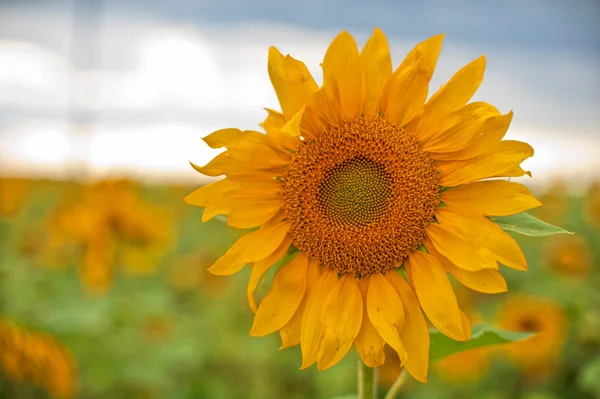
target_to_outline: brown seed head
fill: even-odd
[[[360,276],[397,268],[406,256],[420,245],[425,237],[427,225],[432,221],[435,209],[439,203],[438,176],[431,160],[409,133],[380,118],[360,118],[331,128],[312,141],[304,141],[294,155],[284,179],[283,189],[284,209],[291,224],[290,234],[294,237],[294,245],[324,266],[334,269],[340,274],[347,273]]]

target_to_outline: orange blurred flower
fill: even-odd
[[[589,246],[584,238],[578,235],[571,236],[555,236],[548,239],[545,246],[543,261],[545,265],[564,276],[577,277],[584,277],[589,273],[592,262],[592,255]]]
[[[0,219],[6,219],[18,216],[26,201],[29,192],[30,182],[29,180],[20,178],[4,178],[0,177]]]
[[[103,181],[89,186],[85,186],[72,198],[64,202],[50,219],[51,240],[48,245],[49,253],[58,253],[66,247],[74,245],[80,247],[81,257],[81,277],[84,284],[94,292],[103,292],[109,285],[117,265],[127,272],[134,274],[146,274],[153,271],[171,243],[173,231],[170,217],[163,209],[145,202],[141,197],[137,186],[133,182],[118,180],[116,181]]]
[[[594,227],[600,230],[600,182],[597,181],[591,184],[585,196],[584,201],[584,206],[586,217],[587,222]]]
[[[214,297],[222,296],[226,294],[230,285],[230,279],[222,276],[217,276],[207,271],[208,266],[214,263],[216,256],[212,256],[204,253],[200,253],[178,259],[171,264],[169,271],[169,281],[172,287],[178,291],[191,291],[198,290],[207,296]]]
[[[569,203],[568,190],[566,183],[562,180],[555,180],[550,185],[544,194],[538,197],[543,206],[538,208],[533,211],[535,215],[546,222],[559,225],[563,219]]]
[[[532,332],[536,333],[530,339],[509,344],[504,347],[512,361],[530,377],[543,377],[552,372],[556,366],[566,337],[567,323],[566,317],[561,306],[547,298],[533,297],[524,294],[520,294],[508,299],[500,309],[497,316],[499,326],[509,331]]]
[[[5,375],[16,382],[27,382],[44,387],[51,395],[57,398],[70,398],[74,396],[76,380],[74,361],[69,351],[53,337],[47,334],[28,331],[12,323],[0,320],[0,366],[4,371]]]

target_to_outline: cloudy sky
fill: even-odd
[[[70,0],[16,1],[0,0],[0,167],[5,173],[54,175],[63,177],[74,174],[100,176],[122,173],[145,178],[198,180],[186,161],[205,163],[212,155],[199,138],[220,127],[255,128],[264,116],[263,107],[277,107],[266,69],[267,50],[270,44],[305,61],[314,76],[320,80],[319,64],[330,40],[343,28],[351,32],[362,46],[374,27],[381,27],[388,36],[395,66],[413,45],[431,35],[447,33],[431,92],[445,82],[455,70],[483,53],[487,56],[486,78],[475,99],[491,102],[504,112],[513,109],[515,114],[509,136],[532,143],[537,153],[526,165],[534,174],[534,181],[545,182],[559,176],[584,180],[600,176],[600,3],[596,0],[507,0],[498,2],[429,0],[425,1],[309,0],[295,2],[267,0],[162,0]]]

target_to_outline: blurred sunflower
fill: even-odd
[[[105,181],[83,188],[74,198],[66,201],[49,220],[51,237],[47,250],[52,256],[71,245],[82,249],[81,277],[85,285],[93,291],[103,291],[110,284],[115,266],[119,264],[125,271],[134,274],[145,274],[152,271],[165,253],[172,238],[172,227],[168,214],[158,207],[143,201],[134,183],[127,181]]]
[[[230,283],[230,279],[210,273],[206,270],[217,258],[204,253],[200,253],[181,258],[174,261],[171,265],[169,271],[169,280],[170,284],[175,290],[183,292],[188,291],[199,291],[204,295],[216,298],[227,294]]]
[[[588,275],[592,264],[592,255],[589,246],[584,238],[577,235],[571,236],[557,236],[549,238],[545,246],[543,253],[543,261],[545,265],[563,276],[578,277],[584,277]]]
[[[586,221],[595,228],[600,229],[600,182],[597,181],[591,184],[586,193],[584,200],[585,213],[586,217]]]
[[[568,208],[569,202],[569,198],[568,196],[569,190],[565,181],[564,180],[556,179],[550,183],[547,189],[539,198],[544,205],[543,207],[536,209],[535,214],[541,219],[549,223],[557,224],[561,223]]]
[[[22,209],[27,199],[30,183],[27,179],[0,177],[0,218],[8,219],[17,216]]]
[[[511,358],[520,369],[532,376],[543,376],[551,371],[556,364],[565,340],[567,325],[566,317],[562,308],[554,302],[546,298],[531,297],[523,294],[519,294],[512,297],[503,304],[498,313],[497,320],[499,326],[509,331],[530,332],[537,333],[532,337],[526,340],[513,343],[504,346]]]
[[[482,81],[486,60],[482,56],[460,70],[426,102],[428,89],[444,36],[435,36],[417,45],[393,73],[387,39],[378,28],[360,53],[353,37],[344,31],[332,42],[322,63],[324,82],[320,89],[303,63],[270,47],[267,68],[283,112],[271,110],[262,125],[266,133],[225,128],[203,138],[211,148],[227,148],[204,167],[193,165],[202,175],[227,177],[199,189],[185,198],[188,203],[204,207],[203,221],[222,213],[231,227],[256,230],[242,236],[209,270],[216,275],[232,275],[248,264],[252,269],[247,291],[250,305],[256,313],[250,335],[262,336],[279,330],[284,348],[301,343],[303,369],[316,362],[320,371],[339,363],[354,343],[366,365],[373,367],[383,364],[385,342],[396,351],[408,371],[420,381],[427,380],[429,335],[421,307],[438,330],[456,340],[470,339],[470,324],[460,310],[446,272],[473,289],[485,292],[504,292],[507,286],[498,271],[498,262],[519,270],[526,270],[526,261],[516,242],[486,216],[511,215],[541,205],[523,185],[500,180],[478,181],[494,177],[521,176],[527,173],[518,165],[534,153],[526,142],[502,141],[513,114],[502,115],[494,106],[481,102],[467,103]],[[257,308],[253,293],[264,274],[287,253],[294,253],[293,259],[278,269],[268,293]],[[395,272],[403,264],[410,284]]]
[[[30,332],[12,323],[0,319],[0,366],[3,370],[5,375],[16,382],[27,382],[44,387],[55,398],[70,398],[74,396],[76,375],[74,362],[70,352],[51,336],[41,333]]]

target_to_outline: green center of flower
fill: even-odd
[[[326,171],[320,187],[319,197],[321,210],[325,215],[341,224],[363,226],[376,222],[385,215],[391,190],[391,176],[385,169],[385,165],[377,163],[361,155],[342,162]]]

